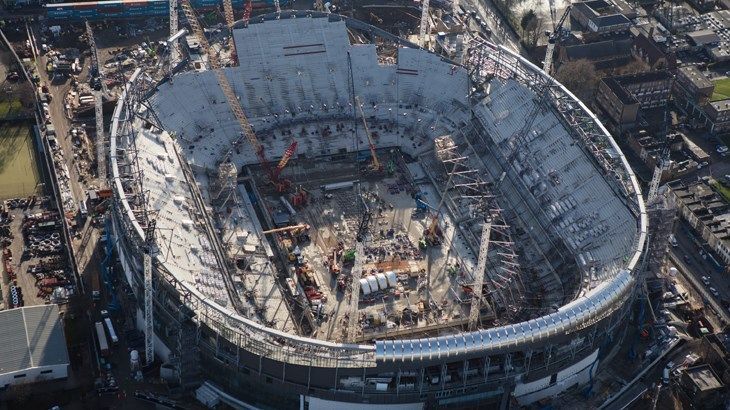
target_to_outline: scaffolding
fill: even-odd
[[[101,89],[93,91],[95,106],[95,123],[96,131],[95,144],[97,163],[97,173],[99,180],[100,188],[107,187],[107,180],[108,170],[106,162],[106,141],[104,132],[103,109],[103,97],[106,93],[106,84],[103,77],[102,68],[99,62],[98,51],[95,43],[94,34],[90,23],[86,20],[85,25],[87,38],[90,46],[92,63],[91,64],[92,72],[95,71],[101,84]]]
[[[434,153],[437,160],[443,164],[445,173],[450,181],[441,193],[446,205],[457,220],[456,224],[474,253],[479,256],[477,267],[471,278],[471,284],[478,284],[479,292],[474,291],[472,308],[477,304],[476,311],[470,311],[470,327],[472,322],[471,315],[478,315],[483,285],[488,289],[484,297],[493,301],[489,308],[505,313],[500,319],[507,321],[520,311],[525,292],[520,264],[514,243],[511,238],[510,226],[505,222],[499,205],[494,195],[490,192],[488,183],[481,178],[479,170],[471,164],[470,154],[474,154],[470,145],[459,146],[452,136],[443,136],[435,139]]]

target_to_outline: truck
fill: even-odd
[[[106,317],[104,320],[105,323],[108,331],[109,332],[109,336],[111,340],[113,345],[114,345],[118,344],[119,340],[117,336],[110,318]]]
[[[672,247],[678,247],[678,242],[674,234],[670,234],[669,239],[669,241]]]
[[[109,355],[109,348],[105,332],[104,327],[101,322],[96,322],[95,325],[100,354],[103,358]]]

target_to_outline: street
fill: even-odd
[[[727,279],[723,273],[718,271],[714,265],[700,256],[698,248],[693,241],[691,235],[693,235],[690,227],[684,221],[680,220],[677,227],[675,236],[677,240],[677,247],[670,248],[670,258],[678,269],[684,273],[691,275],[688,279],[701,295],[704,303],[710,305],[715,310],[722,321],[726,324],[730,323],[730,316],[727,304],[728,297],[727,296],[730,286]],[[714,296],[710,291],[710,286],[719,292],[720,297]],[[703,275],[709,278],[709,285],[705,285],[702,280]]]

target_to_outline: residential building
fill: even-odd
[[[673,76],[667,71],[656,71],[654,72],[645,72],[634,74],[613,77],[618,83],[640,103],[642,109],[660,107],[666,105],[670,98],[674,80]]]
[[[622,132],[634,128],[636,124],[640,108],[645,110],[665,106],[670,97],[674,78],[666,71],[657,71],[604,78],[600,83],[596,99],[598,104],[612,120],[617,131]]]
[[[730,100],[721,100],[719,101],[711,102],[705,105],[703,111],[706,126],[711,133],[716,134],[724,134],[730,132]]]
[[[590,0],[572,4],[571,15],[586,31],[597,33],[601,33],[620,32],[628,30],[631,26],[631,20],[624,15],[617,11],[616,7],[610,2],[602,0]]]
[[[696,230],[714,253],[723,260],[718,262],[730,265],[730,204],[714,191],[707,181],[701,180],[686,186],[682,181],[675,181],[669,184],[671,190],[674,195],[682,217]]]
[[[600,82],[596,96],[596,102],[611,119],[613,127],[619,134],[626,130],[634,128],[637,121],[640,102],[629,93],[612,77],[606,77]]]
[[[585,59],[593,63],[598,69],[613,67],[622,65],[632,60],[631,51],[632,39],[621,39],[619,40],[608,40],[591,43],[563,46],[559,48],[558,60],[561,63]]]
[[[685,108],[687,108],[689,104],[702,105],[708,102],[714,91],[715,86],[695,65],[690,65],[677,68],[676,75],[675,88],[679,97]]]
[[[647,65],[652,70],[673,69],[676,63],[676,60],[673,55],[668,56],[658,47],[654,41],[643,33],[638,34],[634,39],[631,50],[633,56]]]

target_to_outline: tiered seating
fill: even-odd
[[[542,215],[576,256],[580,267],[589,272],[592,279],[608,277],[616,273],[619,266],[617,262],[629,251],[637,228],[629,210],[613,192],[599,170],[568,133],[552,111],[544,109],[534,110],[534,104],[538,103],[534,92],[513,80],[492,80],[490,94],[477,109],[477,115],[504,157],[512,158],[511,164],[525,188],[539,201],[544,203]],[[536,113],[536,118],[522,140],[513,138],[522,128],[527,114]]]

